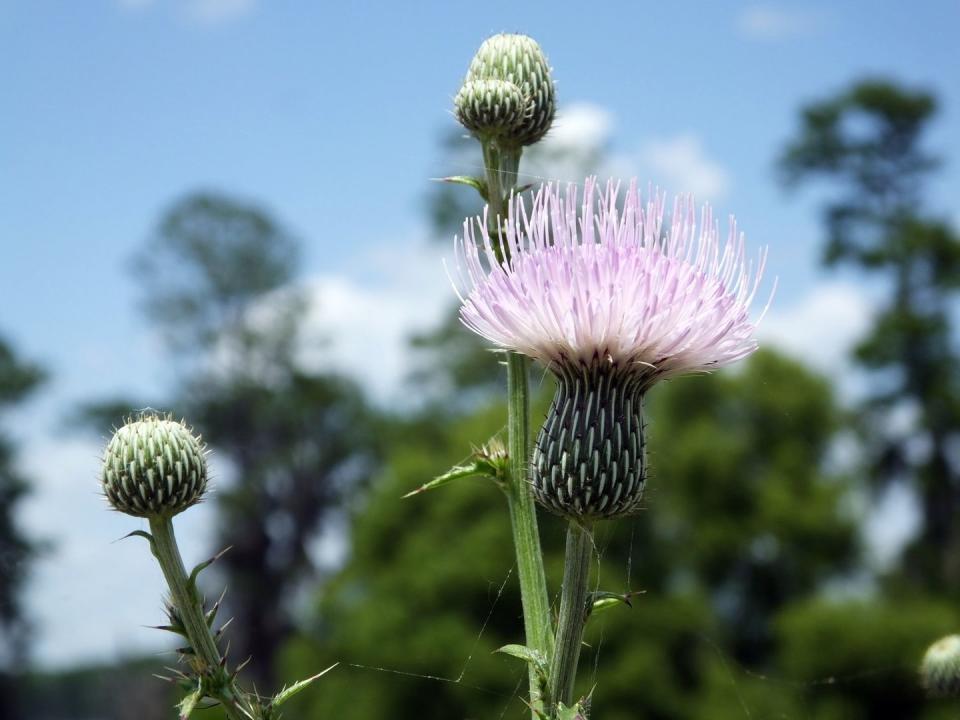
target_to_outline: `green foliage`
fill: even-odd
[[[653,473],[646,510],[638,518],[599,525],[597,540],[602,556],[597,591],[647,590],[633,599],[633,608],[621,606],[589,619],[578,696],[585,696],[597,682],[593,705],[596,716],[610,719],[744,717],[739,694],[749,706],[772,714],[795,712],[800,694],[742,672],[741,663],[764,673],[776,668],[776,617],[794,600],[812,595],[827,580],[844,571],[857,555],[856,526],[843,510],[847,481],[823,472],[823,460],[840,419],[827,383],[794,362],[764,351],[740,372],[677,380],[652,391],[649,406]],[[506,508],[501,494],[486,479],[467,480],[401,501],[400,497],[443,468],[463,461],[473,443],[500,430],[505,409],[498,403],[453,420],[416,419],[390,443],[385,466],[353,517],[349,562],[321,590],[313,625],[288,646],[283,674],[294,675],[342,661],[323,691],[295,701],[302,716],[353,718],[403,717],[434,718],[521,716],[528,712],[519,700],[524,664],[493,651],[523,641]],[[562,523],[542,515],[550,587],[557,590],[562,567]],[[537,396],[533,417],[543,418],[553,386],[547,381]]]
[[[920,660],[929,642],[956,628],[960,616],[952,604],[940,601],[907,598],[899,600],[880,600],[836,602],[816,600],[798,604],[782,614],[776,625],[782,642],[779,651],[783,672],[797,683],[804,696],[804,704],[811,716],[849,720],[899,720],[903,718],[946,718],[947,703],[930,702],[925,697],[916,674]]]
[[[30,490],[29,481],[16,468],[16,440],[4,430],[0,428],[0,717],[16,713],[18,676],[25,656],[30,623],[22,598],[30,567],[39,549],[38,544],[25,535],[16,520],[16,510]],[[20,358],[6,341],[0,338],[0,418],[5,419],[6,414],[29,397],[43,381],[45,374],[39,367]]]
[[[863,436],[871,462],[871,477],[880,485],[907,478],[919,493],[923,510],[921,533],[908,552],[907,575],[932,587],[960,591],[960,465],[951,449],[960,437],[960,365],[954,329],[956,291],[960,285],[960,238],[951,226],[923,209],[923,180],[939,163],[922,148],[923,133],[937,110],[934,96],[881,81],[865,81],[836,96],[805,108],[799,133],[787,148],[780,164],[791,184],[818,177],[830,181],[833,191],[825,209],[827,236],[825,262],[851,265],[884,279],[890,289],[887,301],[875,317],[874,326],[856,349],[856,358],[867,369],[879,373],[876,388],[862,412]],[[917,423],[905,433],[890,430],[890,411],[898,407],[917,408]],[[921,439],[931,448],[918,459],[909,452],[909,443]]]

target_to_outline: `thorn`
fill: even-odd
[[[230,649],[230,644],[228,640],[227,646],[222,656],[220,663],[220,667],[226,669],[227,661]]]
[[[220,609],[227,590],[224,589],[217,601],[206,614],[207,627],[212,627],[215,618]]]
[[[233,545],[230,545],[225,548],[212,557],[210,561],[211,564],[219,559],[232,549]]]
[[[153,541],[153,537],[148,532],[140,530],[136,530],[129,533],[111,542],[113,544],[132,537],[142,537],[148,540],[152,546]]]
[[[233,621],[235,619],[232,617],[226,621],[215,634],[215,638],[218,640],[220,639],[225,631]]]
[[[250,655],[241,663],[236,667],[232,674],[234,678],[252,661],[252,655]]]

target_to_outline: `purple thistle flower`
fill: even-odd
[[[644,202],[633,180],[620,204],[619,184],[611,182],[601,192],[592,178],[585,182],[582,203],[574,186],[563,193],[551,185],[542,187],[529,206],[520,196],[511,200],[505,229],[499,240],[489,237],[487,217],[464,223],[464,237],[457,241],[463,323],[496,345],[540,360],[558,377],[558,392],[537,439],[531,472],[535,495],[541,503],[560,514],[579,517],[608,517],[635,511],[640,501],[646,471],[642,410],[643,394],[658,380],[686,373],[708,371],[746,357],[756,349],[755,324],[748,314],[763,272],[766,253],[761,251],[755,264],[746,258],[744,240],[731,217],[725,243],[708,205],[698,212],[691,196],[675,199],[669,232],[663,232],[665,196],[657,192]]]

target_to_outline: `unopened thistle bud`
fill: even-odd
[[[953,634],[942,638],[929,647],[925,654],[921,664],[920,672],[923,685],[932,695],[941,696],[955,696],[960,694],[960,635]]]
[[[165,416],[147,414],[135,420],[131,420],[115,432],[105,451],[101,475],[102,488],[110,505],[120,512],[139,517],[172,517],[200,501],[207,485],[207,468],[204,445],[201,439],[184,424]]]
[[[454,100],[457,120],[466,128],[480,137],[501,137],[515,132],[525,119],[526,107],[523,94],[519,87],[507,81],[491,79],[466,81]]]
[[[531,37],[515,34],[498,34],[484,41],[472,61],[462,88],[455,98],[455,109],[458,120],[480,139],[497,139],[508,145],[525,146],[539,141],[549,130],[555,115],[555,90],[547,60],[538,44]],[[519,109],[514,119],[515,108],[519,103]]]
[[[699,213],[689,196],[675,202],[670,230],[663,233],[664,197],[659,194],[645,200],[632,182],[622,202],[616,183],[599,192],[593,179],[586,179],[582,203],[574,187],[563,193],[550,186],[543,187],[528,206],[523,196],[511,200],[507,227],[500,240],[492,239],[485,219],[465,224],[465,236],[458,244],[463,323],[496,345],[542,361],[557,379],[557,391],[535,444],[530,473],[534,496],[544,507],[566,517],[588,520],[624,515],[639,509],[647,471],[642,406],[645,392],[657,381],[682,374],[708,371],[747,356],[756,349],[755,326],[748,312],[763,270],[763,254],[754,267],[745,256],[744,243],[733,222],[725,243],[707,207]]]

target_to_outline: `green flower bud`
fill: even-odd
[[[960,694],[960,635],[953,634],[942,638],[929,647],[922,661],[920,671],[923,684],[932,695],[943,696],[955,696]]]
[[[525,119],[526,107],[523,94],[519,87],[509,82],[494,79],[467,81],[460,90],[454,100],[455,112],[458,121],[466,128],[481,138],[492,138],[508,136],[516,131]]]
[[[538,44],[531,37],[515,34],[498,34],[484,41],[472,61],[462,88],[455,102],[458,120],[479,137],[496,137],[507,143],[524,146],[537,142],[548,132],[554,118],[556,106],[554,85],[547,60]],[[475,118],[477,114],[468,115],[460,101],[480,99],[487,103],[486,93],[480,93],[478,88],[467,90],[471,83],[492,80],[506,82],[516,87],[522,99],[522,116],[513,127],[503,128],[502,122],[476,128],[466,123],[461,117]],[[499,95],[504,98],[507,93],[501,88]],[[489,106],[484,108],[489,114],[494,108]]]
[[[177,514],[200,501],[205,491],[207,482],[207,469],[205,447],[200,437],[184,424],[166,416],[145,414],[138,419],[129,421],[114,434],[105,451],[101,475],[102,488],[109,503],[116,510],[137,517],[169,517]]]

